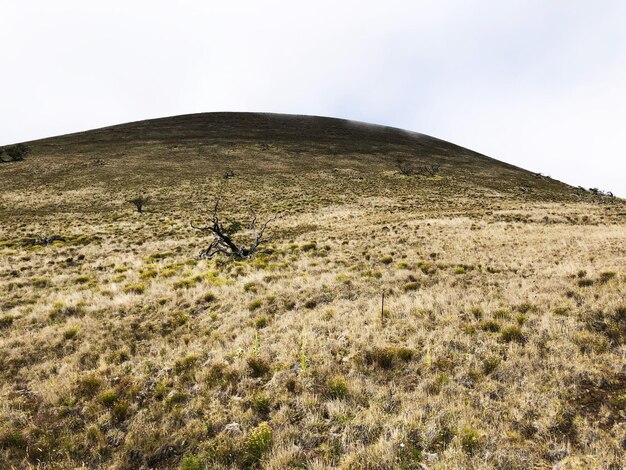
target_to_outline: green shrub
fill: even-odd
[[[117,401],[113,406],[111,410],[111,414],[114,420],[119,423],[124,421],[128,415],[129,405],[127,401]]]
[[[250,282],[245,283],[243,287],[244,291],[247,292],[257,293],[260,287],[259,283],[254,281],[250,281]]]
[[[365,364],[373,364],[383,369],[389,369],[392,367],[394,356],[394,351],[390,348],[385,347],[381,348],[376,348],[366,351],[365,356]]]
[[[471,308],[470,312],[476,320],[480,320],[483,316],[483,309],[480,307],[475,307]]]
[[[195,354],[190,354],[176,361],[174,365],[174,371],[179,374],[186,372],[194,368],[199,360],[199,357]]]
[[[63,334],[63,338],[66,340],[70,340],[75,338],[78,334],[79,330],[79,326],[71,326],[64,330]]]
[[[180,470],[204,470],[206,467],[204,460],[200,457],[191,455],[186,457],[181,460]]]
[[[338,376],[335,376],[328,379],[327,382],[328,395],[334,399],[340,399],[346,397],[348,394],[348,385],[346,380],[342,377]]]
[[[139,277],[145,280],[152,279],[157,277],[158,273],[155,269],[147,269],[140,271]]]
[[[363,276],[367,278],[370,278],[381,279],[383,275],[383,273],[379,270],[371,271],[371,270],[363,273]]]
[[[570,312],[571,308],[568,306],[564,306],[562,307],[556,307],[553,312],[555,315],[564,316],[565,316]]]
[[[607,352],[610,348],[609,341],[603,336],[594,332],[584,331],[580,331],[575,334],[572,341],[578,346],[582,354],[587,354],[591,353],[600,354]]]
[[[83,396],[89,397],[99,390],[104,383],[103,379],[93,374],[89,374],[80,378],[77,384],[77,394]]]
[[[125,285],[124,291],[125,293],[142,294],[144,293],[145,289],[145,285],[141,283],[133,283],[126,286]]]
[[[414,351],[412,349],[405,347],[399,346],[401,347],[398,347],[394,348],[394,353],[396,357],[405,362],[408,362],[412,360],[414,355]]]
[[[263,303],[261,299],[255,299],[249,303],[248,308],[251,312],[259,309],[260,307],[261,309],[262,303]]]
[[[13,323],[15,318],[13,316],[9,315],[4,315],[0,317],[0,330],[5,329],[11,327]]]
[[[432,275],[436,273],[437,269],[437,267],[431,263],[430,263],[426,261],[420,261],[417,266],[424,274],[428,275]]]
[[[499,366],[501,362],[500,358],[496,356],[491,356],[483,360],[482,367],[483,372],[485,375],[489,375],[495,371]]]
[[[534,305],[528,302],[525,302],[516,306],[515,305],[515,310],[522,314],[525,314],[531,311],[536,311],[537,309]]]
[[[78,284],[87,284],[90,280],[90,278],[89,277],[85,275],[81,275],[76,278],[75,281]]]
[[[382,258],[381,259],[381,263],[388,265],[392,263],[393,262],[393,258],[390,256],[386,256]]]
[[[419,289],[420,287],[420,283],[418,282],[408,282],[403,285],[403,290],[407,292],[410,291],[415,291]]]
[[[108,390],[99,395],[98,400],[99,402],[105,406],[110,407],[114,405],[119,399],[120,398],[118,393],[114,390]]]
[[[164,252],[160,253],[155,253],[150,255],[147,259],[148,262],[153,261],[158,261],[174,256],[174,253],[170,252]]]
[[[267,374],[270,370],[269,364],[263,359],[257,356],[252,356],[247,359],[247,364],[250,370],[253,377],[261,377]]]
[[[0,435],[0,449],[5,448],[22,449],[26,448],[27,443],[22,433],[18,431],[8,431]]]
[[[482,330],[494,333],[499,332],[501,327],[500,326],[499,322],[494,321],[492,320],[488,320],[490,321],[485,321],[481,322],[481,326],[480,324]]]
[[[201,278],[203,277],[198,275],[193,277],[181,279],[177,281],[172,285],[176,289],[186,289],[193,288],[197,283],[201,282],[203,278]]]
[[[60,302],[56,302],[53,306],[52,310],[49,314],[50,319],[54,321],[55,320],[75,316],[80,317],[84,316],[85,312],[83,304],[79,303],[74,306],[67,306]]]
[[[612,272],[603,272],[602,274],[601,272],[599,279],[600,283],[606,283],[615,278],[616,278],[617,274],[618,273]]]
[[[271,410],[271,401],[269,397],[266,393],[256,393],[250,401],[250,405],[253,411],[259,414],[264,416],[268,414]]]
[[[503,320],[511,318],[510,317],[510,313],[506,310],[502,309],[498,309],[500,310],[495,311],[493,315],[495,319],[501,319]]]
[[[42,288],[49,287],[50,283],[48,279],[42,278],[33,278],[31,282],[33,287],[38,288]]]
[[[245,444],[245,451],[244,462],[246,466],[252,466],[259,462],[264,455],[271,449],[273,441],[273,433],[271,427],[265,422],[261,422],[256,428],[252,429],[247,437]]]
[[[18,144],[10,145],[1,149],[4,152],[10,157],[11,161],[21,161],[31,152],[31,148],[25,144],[20,143]]]
[[[186,392],[182,391],[177,390],[170,392],[170,393],[167,397],[166,404],[170,407],[183,403],[189,398],[189,396]]]
[[[244,449],[242,449],[243,442],[237,437],[232,436],[229,434],[221,434],[207,442],[206,447],[201,463],[206,462],[205,466],[206,470],[216,468],[216,465],[209,464],[220,464],[225,467],[219,468],[241,468],[244,464],[245,457],[240,456]],[[255,462],[251,462],[247,466],[251,466]],[[240,459],[240,463],[235,461]]]
[[[526,340],[521,328],[517,325],[513,325],[507,327],[502,330],[501,335],[501,340],[505,342],[515,342],[521,344],[525,343],[525,339]]]
[[[480,446],[481,442],[481,433],[477,430],[471,427],[467,426],[460,431],[459,435],[461,442],[461,446],[464,451],[470,455],[476,452]]]

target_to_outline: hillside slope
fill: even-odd
[[[626,429],[626,203],[622,200],[594,195],[427,136],[328,118],[218,113],[151,120],[33,142],[27,160],[0,164],[0,468],[230,470],[248,469],[437,470],[617,469],[625,467]],[[268,222],[267,239],[251,259],[197,256],[213,241],[211,235],[190,226],[210,224],[217,199],[222,222],[237,245],[252,241],[251,221]],[[404,175],[395,167],[398,157],[414,168],[424,165],[440,166],[431,174]],[[129,200],[139,195],[151,197],[141,214]]]
[[[26,161],[0,167],[0,183],[7,194],[46,190],[68,192],[56,209],[80,206],[82,210],[94,205],[100,211],[102,202],[96,193],[92,200],[83,194],[76,200],[73,194],[103,186],[110,192],[142,191],[150,187],[206,185],[208,180],[219,178],[229,169],[248,182],[264,182],[282,188],[286,199],[316,201],[320,184],[336,197],[355,201],[355,194],[364,197],[382,196],[395,188],[400,194],[437,196],[444,193],[449,198],[480,200],[486,198],[556,201],[577,200],[587,195],[568,186],[435,138],[398,129],[329,118],[250,113],[208,113],[143,121],[31,142],[32,154]],[[406,178],[399,175],[396,166],[399,159],[409,166],[438,165],[437,177]],[[12,212],[30,209],[18,204],[11,207]]]

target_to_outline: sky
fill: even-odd
[[[71,1],[0,0],[0,145],[138,120],[197,112],[226,111],[255,111],[330,116],[393,126],[428,134],[576,186],[595,187],[626,197],[626,2],[622,0],[496,0],[330,1],[298,2],[291,0],[240,1],[144,0]]]

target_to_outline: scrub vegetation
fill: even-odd
[[[626,464],[626,204],[620,199],[566,185],[426,136],[332,119],[258,114],[207,114],[148,121],[28,143],[31,153],[22,162],[0,165],[0,460],[2,468],[337,469],[619,469]],[[255,240],[247,225],[252,216],[269,221],[266,243],[251,256],[198,256],[215,238],[189,224],[210,225],[220,199],[220,233]],[[150,204],[128,204],[138,194]]]

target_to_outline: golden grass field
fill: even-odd
[[[621,199],[598,196],[425,136],[319,118],[258,115],[212,114],[145,122],[35,142],[26,161],[0,164],[0,468],[229,469],[623,469],[626,463],[626,203]],[[253,210],[262,219],[272,216],[270,250],[249,260],[195,259],[211,238],[191,228],[189,222],[206,223],[219,196],[224,220],[247,222]],[[393,166],[398,156],[441,164],[438,176],[402,175]],[[141,193],[151,197],[144,213],[138,214],[128,200]],[[236,176],[225,180],[222,173],[232,168]],[[37,237],[59,238],[42,245]],[[235,239],[248,236],[244,226]]]

